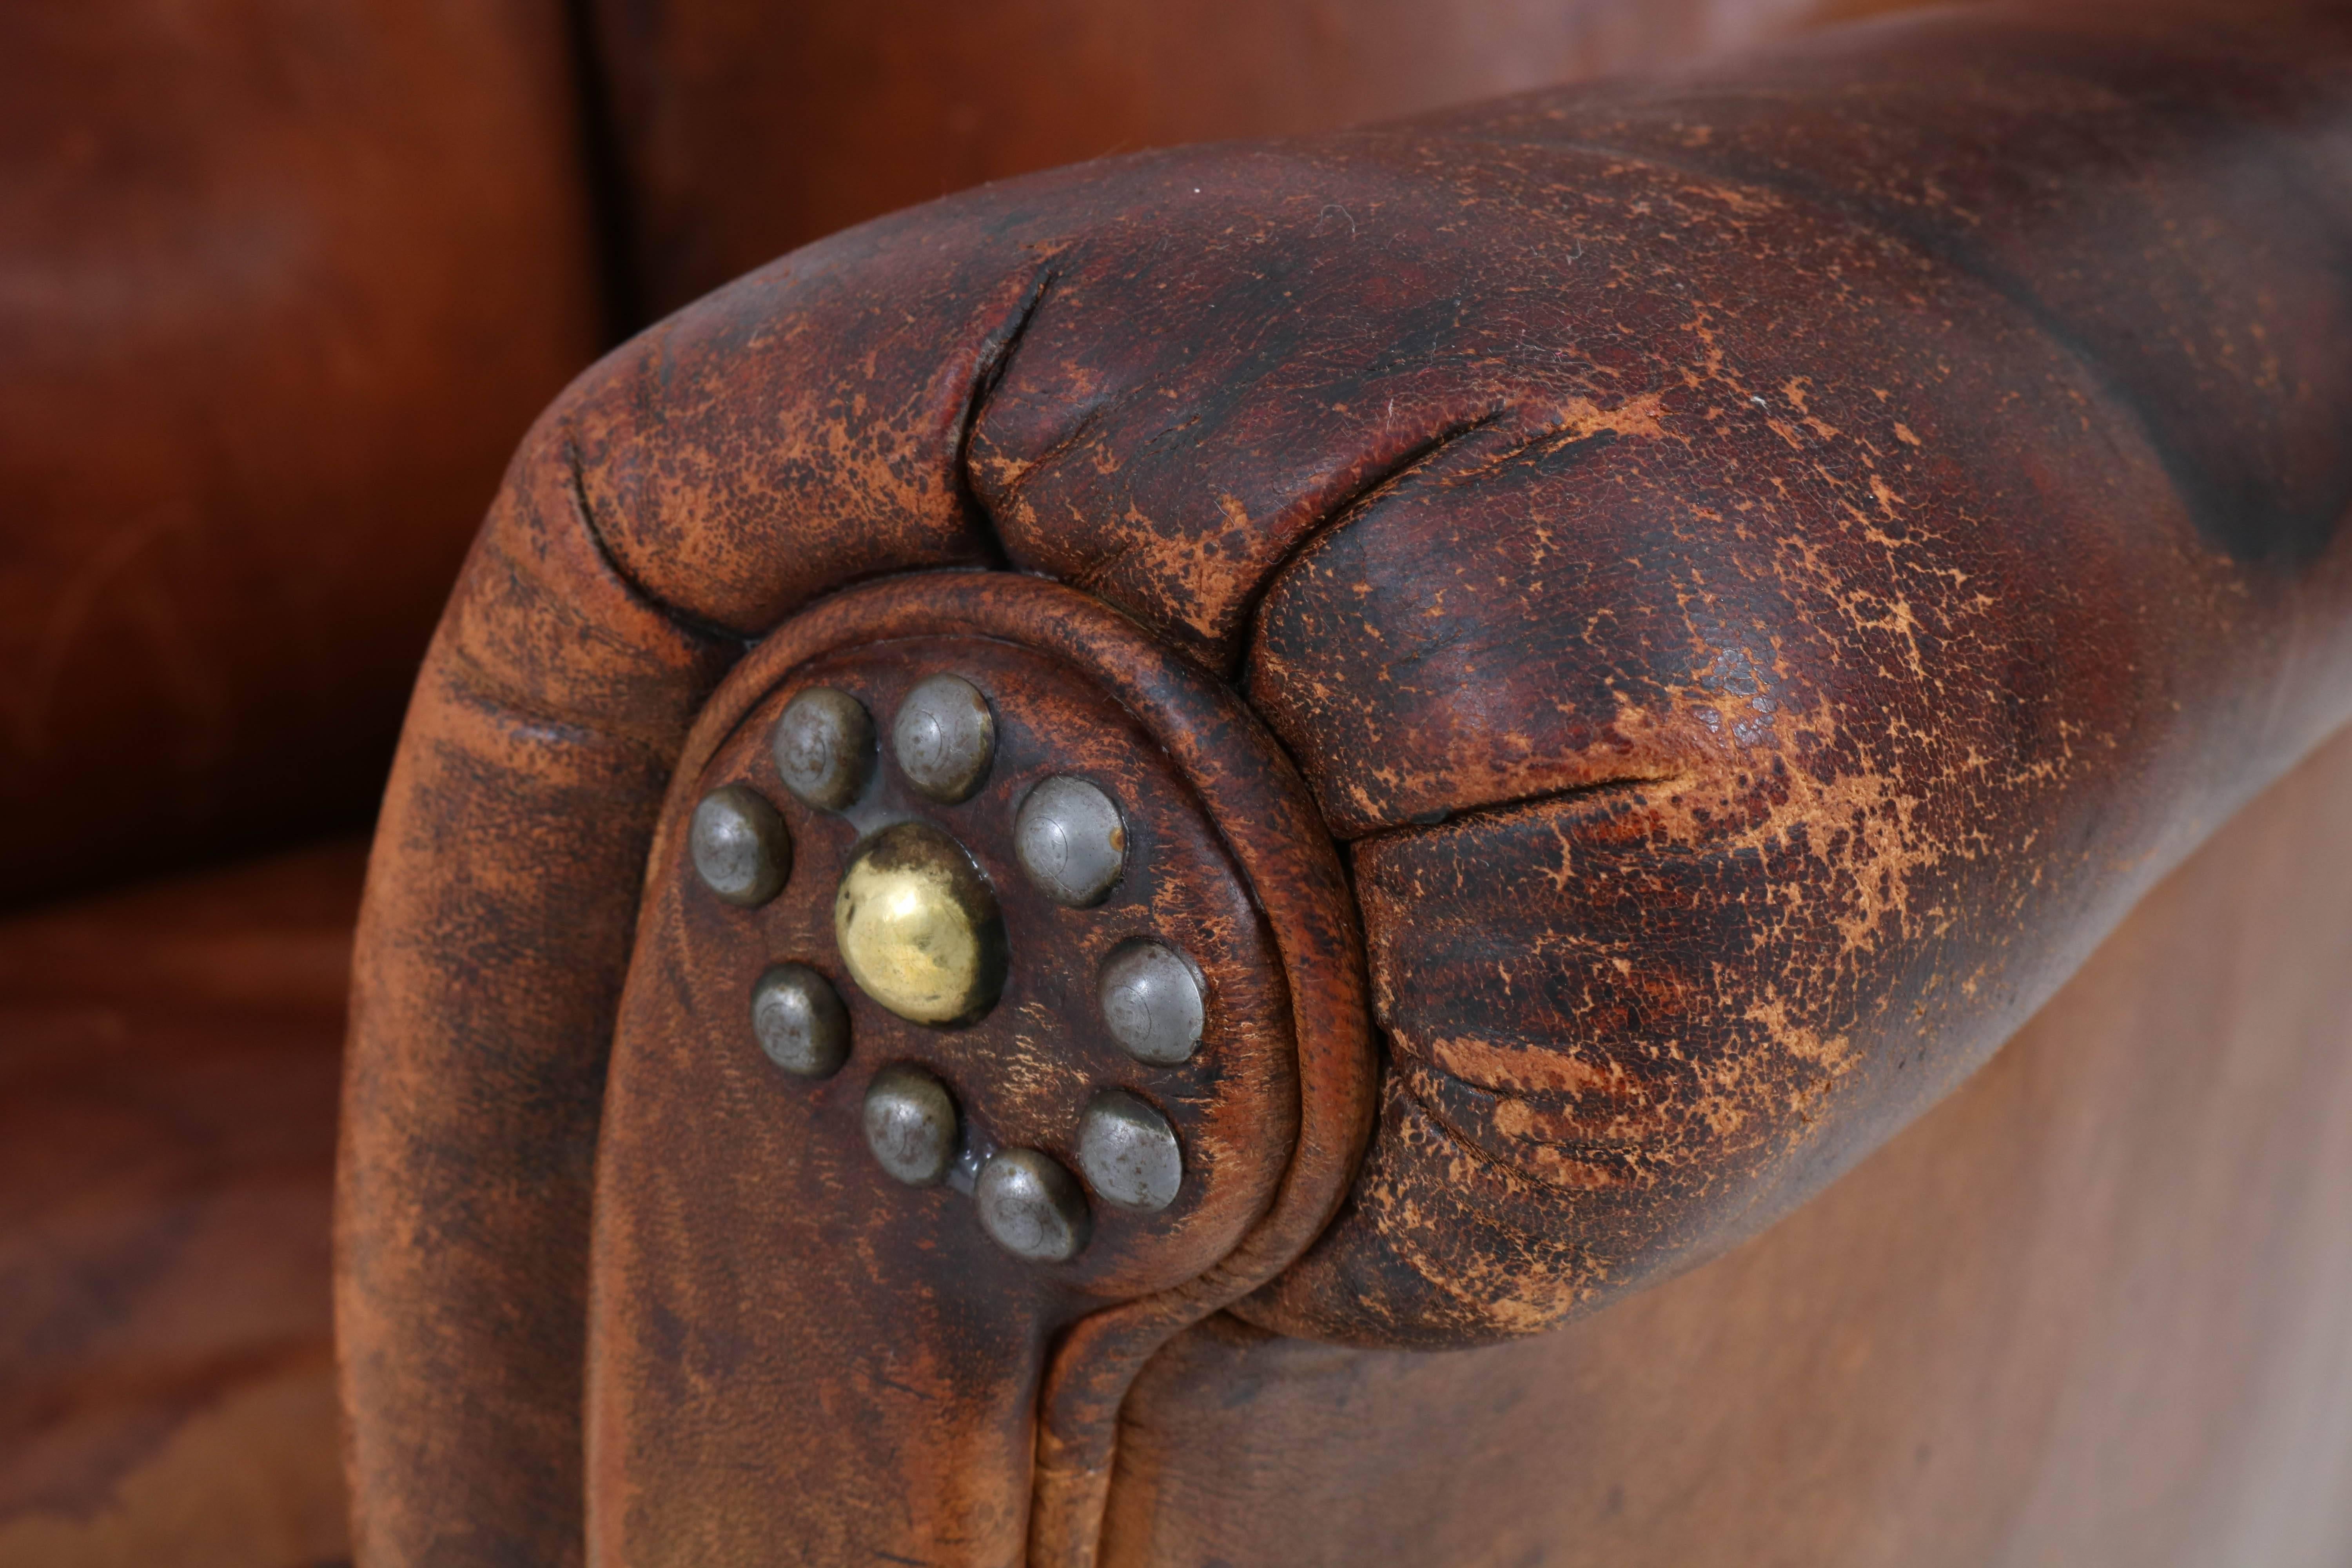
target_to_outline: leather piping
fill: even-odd
[[[1051,1352],[1041,1388],[1028,1544],[1029,1568],[1090,1568],[1097,1559],[1108,1496],[1119,1408],[1141,1364],[1173,1335],[1274,1279],[1323,1231],[1342,1201],[1371,1131],[1377,1069],[1361,937],[1351,895],[1331,837],[1287,755],[1240,699],[1126,616],[1071,587],[1008,573],[926,573],[845,589],[795,614],[748,655],[698,717],[679,757],[646,866],[670,865],[701,769],[740,723],[799,666],[843,647],[909,636],[1003,637],[1063,658],[1098,681],[1158,739],[1204,802],[1246,802],[1248,810],[1211,815],[1267,919],[1287,981],[1298,1067],[1298,1137],[1270,1207],[1223,1261],[1185,1285],[1097,1310],[1068,1329]]]

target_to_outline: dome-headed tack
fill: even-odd
[[[972,1194],[983,1229],[997,1244],[1014,1256],[1032,1262],[1065,1262],[1076,1257],[1085,1247],[1091,1232],[1091,1219],[1084,1194],[1076,1180],[1053,1158],[1033,1149],[1015,1148],[1000,1152],[982,1169]]]
[[[1205,1004],[1201,979],[1192,964],[1171,946],[1153,939],[1138,939],[1120,945],[1105,962],[1098,974],[1097,998],[1107,1026],[1117,1043],[1137,1059],[1160,1067],[1185,1063],[1200,1046],[1205,1021]]]
[[[820,687],[800,692],[788,705],[773,728],[771,751],[785,786],[806,805],[821,810],[840,812],[857,801],[872,773],[876,749],[875,725],[866,709],[854,696],[833,688]]]
[[[936,1077],[919,1068],[900,1063],[881,1068],[869,1085],[863,1105],[863,1126],[869,1148],[886,1173],[903,1184],[920,1187],[936,1185],[944,1180],[953,1163],[959,1142],[959,1112],[952,1095]]]
[[[943,673],[919,682],[902,700],[892,724],[892,745],[898,765],[912,787],[924,795],[945,805],[968,799],[985,780],[994,754],[994,721],[984,697],[969,680]]]
[[[769,802],[745,785],[729,784],[710,792],[696,805],[689,829],[689,853],[698,874],[712,892],[730,902],[745,907],[756,907],[773,898],[786,883],[792,863],[792,844],[782,816]]]
[[[1175,1132],[1166,1118],[1139,1097],[1113,1089],[1096,1095],[1082,1117],[1078,1154],[1079,1166],[1091,1186],[1104,1200],[1122,1207],[1149,1212],[1165,1209],[1178,1194],[1183,1176],[1182,1158]]]
[[[1097,785],[1075,776],[1060,775],[1043,780],[1029,792],[1017,813],[1014,835],[1015,852],[1031,882],[1049,899],[1066,907],[1082,908],[1100,902],[1118,881],[1126,865],[1127,832],[1117,805]]]
[[[764,1053],[779,1068],[803,1078],[826,1078],[839,1069],[849,1055],[851,1021],[836,991],[823,974],[804,964],[788,962],[769,967],[758,979],[752,992],[751,1011],[754,1032]]]

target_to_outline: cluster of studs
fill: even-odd
[[[836,891],[834,931],[843,963],[861,989],[898,1016],[933,1026],[973,1021],[1001,994],[1009,960],[995,897],[971,856],[951,836],[926,822],[901,820],[862,839]],[[1086,1247],[1092,1223],[1084,1189],[1056,1160],[1034,1149],[994,1149],[963,1121],[950,1089],[925,1068],[901,1062],[877,1072],[865,1097],[862,1123],[872,1155],[889,1176],[912,1186],[951,1185],[972,1195],[984,1230],[1009,1252],[1034,1262],[1067,1261]],[[1013,823],[1014,856],[1039,893],[1066,908],[1088,909],[1106,899],[1128,868],[1126,827],[1116,803],[1096,784],[1066,773],[1044,779],[1022,799]],[[1167,942],[1142,937],[1118,946],[1098,970],[1097,997],[1108,1032],[1137,1061],[1161,1067],[1185,1063],[1200,1047],[1205,1024],[1204,983],[1190,959]],[[995,721],[984,696],[967,679],[942,673],[918,683],[901,702],[891,725],[891,753],[908,784],[944,805],[968,801],[985,781],[995,755]],[[820,687],[796,695],[772,733],[773,760],[787,788],[811,809],[844,813],[864,796],[877,761],[876,728],[866,708],[848,692]],[[1080,1123],[1077,1163],[1098,1196],[1121,1207],[1156,1213],[1176,1198],[1184,1174],[1179,1142],[1165,1117],[1137,1095],[1110,1089],[1092,1097]],[[692,816],[688,849],[700,878],[716,896],[744,908],[763,904],[780,893],[792,872],[791,837],[778,811],[754,790],[732,784],[704,795]],[[851,1018],[825,976],[803,963],[772,964],[752,986],[753,1033],[772,1063],[790,1074],[819,1079],[838,1071],[850,1055]]]

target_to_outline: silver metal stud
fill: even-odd
[[[746,786],[731,784],[709,793],[695,807],[689,829],[689,852],[701,879],[717,896],[739,906],[754,907],[769,901],[784,885],[793,864],[790,836],[780,815],[769,802]]]
[[[1117,805],[1101,789],[1083,779],[1061,774],[1042,781],[1024,798],[1016,817],[1013,844],[1021,865],[1037,889],[1055,903],[1081,909],[1100,902],[1124,872],[1128,836]]]
[[[947,1176],[956,1156],[960,1117],[952,1095],[936,1077],[917,1067],[898,1063],[877,1071],[866,1094],[862,1120],[869,1148],[886,1173],[905,1184],[920,1187],[936,1185]]]
[[[1138,1059],[1152,1065],[1171,1066],[1186,1062],[1199,1047],[1205,1023],[1203,984],[1193,964],[1174,948],[1154,939],[1139,939],[1121,944],[1105,962],[1098,974],[1097,1000],[1108,1028],[1118,1045]]]
[[[970,682],[952,675],[937,675],[918,683],[901,702],[893,721],[892,746],[899,767],[916,791],[935,801],[952,805],[969,798],[985,779],[994,754],[994,722],[983,695]]]
[[[1081,1121],[1078,1163],[1089,1184],[1107,1201],[1122,1207],[1152,1213],[1166,1208],[1179,1194],[1183,1173],[1181,1152],[1173,1128],[1157,1110],[1132,1094],[1114,1089],[1097,1094],[1087,1107]]]
[[[1017,1148],[1000,1152],[990,1159],[976,1180],[973,1197],[983,1229],[997,1244],[1014,1256],[1032,1262],[1065,1262],[1076,1257],[1085,1247],[1091,1234],[1091,1217],[1083,1191],[1076,1180],[1058,1163],[1036,1150]]]
[[[776,766],[788,790],[814,809],[838,812],[856,802],[872,773],[875,750],[875,728],[869,712],[854,696],[835,689],[820,687],[799,692],[786,707],[772,733],[772,749]]]
[[[755,981],[751,999],[752,1028],[764,1054],[779,1068],[796,1076],[815,1079],[831,1077],[845,1062],[850,1047],[850,1016],[835,989],[823,974],[803,963],[785,963],[771,966]]]

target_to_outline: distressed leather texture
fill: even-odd
[[[19,6],[0,21],[0,248],[14,283],[0,315],[0,904],[14,905],[364,826],[375,806],[417,660],[508,454],[563,381],[623,334],[806,239],[945,190],[1115,150],[1216,137],[1295,133],[1736,43],[1854,6],[1790,0],[1586,0],[1366,5],[1033,0],[981,13],[919,0],[887,11],[827,0],[635,0],[630,4],[95,0],[68,7]],[[133,843],[115,825],[128,812],[157,828]]]
[[[360,938],[341,1178],[341,1310],[362,1553],[377,1562],[568,1562],[581,1553],[583,1340],[605,1068],[664,799],[700,708],[744,650],[866,580],[954,568],[1029,573],[1086,593],[1243,695],[1296,763],[1353,874],[1383,1062],[1381,1121],[1338,1218],[1294,1267],[1234,1310],[1261,1330],[1358,1345],[1436,1348],[1524,1335],[1591,1311],[1749,1237],[1869,1151],[1979,1066],[2168,866],[2345,716],[2346,247],[2346,37],[2333,22],[2264,28],[1999,13],[1864,28],[1708,75],[1528,97],[1365,132],[1129,157],[997,186],[882,220],[795,253],[668,319],[575,382],[519,453],[429,654],[385,805]],[[1033,1561],[1087,1560],[1090,1541],[1031,1534]],[[942,1404],[933,1447],[969,1438]]]
[[[1265,1333],[1222,1315],[1187,1332],[1150,1363],[1124,1406],[1102,1561],[1120,1568],[1225,1562],[1238,1568],[1741,1568],[1745,1565],[2133,1568],[2332,1564],[2352,1554],[2352,1433],[2340,1422],[2352,1378],[2352,1009],[2351,734],[2339,732],[2168,876],[1982,1071],[1784,1221],[1724,1257],[1555,1331],[1447,1353],[1355,1348]]]
[[[660,818],[606,1085],[595,1181],[587,1377],[590,1555],[644,1563],[762,1557],[780,1538],[816,1561],[950,1552],[982,1562],[1082,1560],[1106,1503],[1117,1415],[1136,1371],[1170,1339],[1279,1273],[1330,1219],[1370,1129],[1372,1067],[1363,976],[1342,870],[1296,772],[1233,693],[1097,600],[1019,574],[936,573],[908,575],[829,596],[740,662],[697,718]],[[1073,1258],[1045,1268],[1009,1257],[977,1224],[971,1176],[918,1192],[883,1175],[860,1127],[863,1095],[878,1069],[913,1065],[940,1079],[958,1103],[966,1149],[1034,1149],[1073,1170],[1083,1107],[1106,1088],[1143,1096],[1174,1125],[1184,1169],[1175,1201],[1149,1215],[1091,1202],[1091,1238]],[[835,893],[852,851],[881,825],[913,820],[954,838],[993,887],[1010,955],[1003,995],[980,1017],[944,1030],[898,1019],[858,989],[834,947]],[[995,714],[995,760],[975,793],[950,805],[919,796],[886,747],[873,784],[844,816],[793,802],[774,771],[771,727],[797,690],[823,682],[887,715],[908,685],[944,669],[975,684]],[[1065,909],[1034,889],[1011,848],[1014,819],[1033,784],[1066,772],[1108,790],[1122,815],[1126,868],[1099,903]],[[1173,942],[1198,966],[1207,1004],[1202,1043],[1185,1062],[1147,1067],[1108,1037],[1094,994],[1103,958],[1137,936]],[[777,896],[751,911],[711,894],[686,859],[693,803],[720,786],[778,801],[794,849]],[[828,973],[851,1017],[847,1062],[819,1082],[780,1074],[750,1037],[747,1002],[757,973],[782,958]]]

